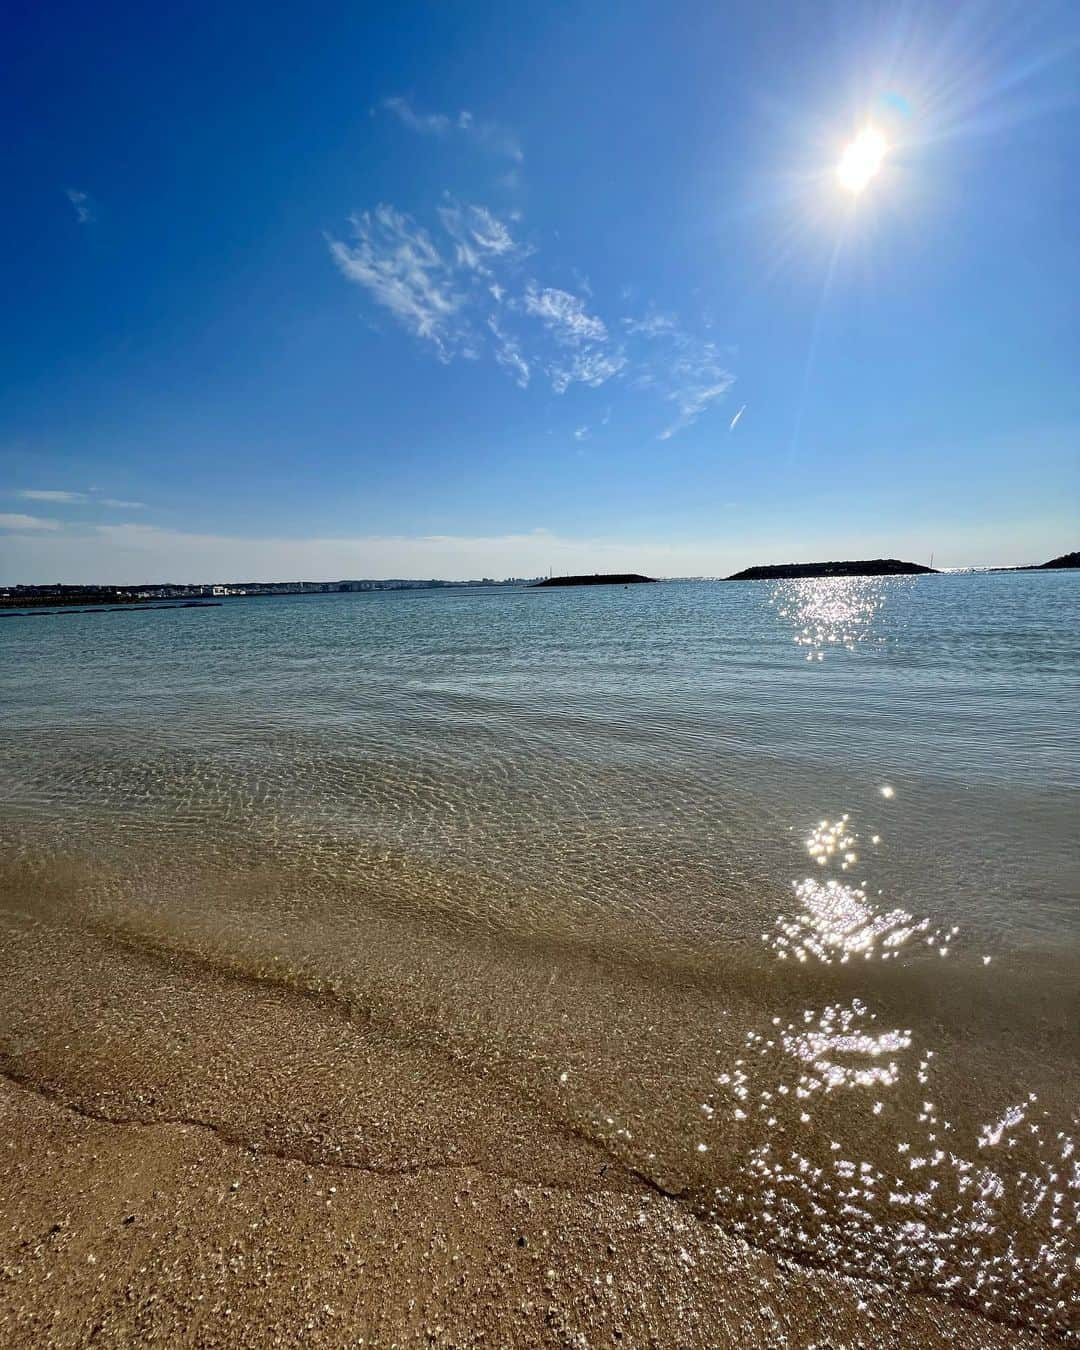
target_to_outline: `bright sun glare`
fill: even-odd
[[[842,186],[854,194],[860,194],[878,173],[889,147],[883,135],[874,128],[868,126],[855,137],[845,148],[837,166],[837,177]]]

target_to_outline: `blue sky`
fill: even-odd
[[[3,242],[6,346],[0,376],[0,582],[501,574],[630,568],[668,575],[720,574],[757,562],[885,554],[955,565],[1040,560],[1078,545],[1080,12],[1074,3],[874,3],[453,5],[151,6],[19,5],[6,21]],[[870,124],[890,145],[878,176],[856,197],[836,179],[843,147]]]

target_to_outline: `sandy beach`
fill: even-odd
[[[160,1343],[192,1345],[317,1345],[1011,1346],[1043,1343],[1037,1337],[941,1301],[776,1257],[700,1216],[699,1206],[627,1163],[625,1152],[552,1113],[518,1073],[502,1072],[494,1052],[487,1073],[391,1013],[386,996],[348,1000],[280,972],[184,955],[174,940],[80,925],[38,896],[32,912],[4,912],[0,962],[0,1131],[4,1161],[0,1174],[0,1340],[12,1346]]]
[[[185,1033],[222,1085],[219,1101],[193,1101],[179,1082],[95,1055],[75,1082],[6,1076],[0,1088],[4,1164],[0,1176],[0,1336],[10,1346],[110,1344],[279,1345],[896,1345],[1014,1346],[1038,1341],[931,1299],[911,1297],[769,1256],[702,1220],[584,1139],[543,1129],[503,1110],[496,1094],[465,1083],[436,1102],[408,1098],[405,1082],[417,1067],[392,1055],[370,1054],[356,1086],[371,1102],[362,1126],[374,1137],[368,1159],[327,1160],[343,1148],[318,1110],[317,1086],[274,1073],[283,1049],[304,1043],[329,1077],[343,1029],[320,1010],[255,983],[221,980],[198,998],[201,1027]],[[56,1025],[59,1035],[107,1031],[101,1020],[114,998],[132,1001],[142,1024],[175,1056],[184,973],[122,961],[98,1008],[84,1007],[84,1026]],[[51,999],[42,963],[29,979],[35,997]],[[252,1112],[252,1133],[228,1116],[241,1103]],[[12,945],[5,942],[5,988],[13,985]]]
[[[0,1334],[5,1345],[348,1345],[933,1346],[1003,1347],[1040,1344],[1036,1339],[928,1299],[898,1297],[878,1287],[775,1260],[693,1217],[615,1168],[588,1167],[568,1142],[564,1181],[530,1182],[465,1164],[435,1165],[387,1173],[346,1165],[318,1165],[245,1147],[202,1125],[103,1121],[7,1080],[0,1088],[5,1160],[0,1186],[4,1223],[0,1252]]]
[[[1071,785],[1077,735],[1067,716],[1075,594],[1060,577],[1011,576],[791,582],[774,589],[687,585],[241,601],[202,613],[73,616],[68,625],[13,627],[0,759],[7,800],[0,816],[0,1344],[354,1344],[907,1346],[1066,1343],[1077,1334],[1079,962]],[[1033,661],[1029,621],[1036,594],[1058,614]]]

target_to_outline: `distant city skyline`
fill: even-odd
[[[762,563],[890,556],[944,567],[1038,563],[1076,547],[1080,531],[1080,247],[1080,10],[1065,2],[872,6],[854,0],[726,9],[700,1],[486,11],[407,3],[386,12],[315,7],[305,17],[224,13],[199,1],[180,12],[107,3],[67,17],[25,7],[8,20],[6,182],[16,186],[1,218],[9,340],[0,372],[0,584],[369,577],[462,578],[600,571],[719,576]]]

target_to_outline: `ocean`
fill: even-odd
[[[0,997],[0,1059],[8,1072],[87,1100],[195,1101],[243,1140],[273,1139],[369,1159],[468,1156],[503,1174],[557,1176],[558,1164],[533,1157],[532,1134],[585,1140],[659,1192],[776,1256],[941,1298],[1003,1321],[1063,1336],[1077,1331],[1078,1121],[1080,594],[1075,574],[1034,572],[554,589],[462,589],[227,600],[221,607],[6,619],[2,626],[0,933],[14,961]],[[364,1096],[356,1050],[261,1049],[258,1070],[274,1090],[221,1086],[243,1070],[165,1025],[133,963],[153,961],[177,980],[192,1020],[221,1027],[220,982],[237,979],[331,1007],[356,1034],[397,1054],[378,1109]],[[497,1095],[499,1128],[486,1122],[485,1094]]]

